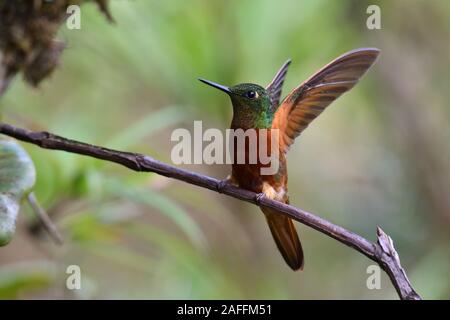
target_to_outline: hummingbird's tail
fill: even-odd
[[[265,208],[261,209],[264,213],[273,237],[279,250],[287,264],[295,271],[299,269],[303,269],[304,263],[304,259],[302,247],[295,228],[291,219],[272,209]]]

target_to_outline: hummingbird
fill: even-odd
[[[322,68],[293,90],[280,102],[282,88],[291,60],[286,61],[279,70],[271,82],[265,87],[252,83],[243,83],[230,87],[226,86],[204,79],[198,79],[204,83],[224,92],[230,97],[233,109],[233,116],[230,129],[257,130],[263,129],[270,130],[278,130],[278,149],[276,155],[279,163],[278,169],[274,174],[266,175],[261,174],[262,163],[237,163],[233,161],[231,175],[222,183],[230,183],[277,201],[289,204],[287,184],[288,180],[286,156],[295,139],[307,128],[309,124],[329,106],[333,101],[353,87],[372,65],[376,60],[380,51],[375,48],[359,48],[343,54]],[[271,208],[261,207],[274,240],[283,258],[290,268],[295,271],[304,268],[304,256],[302,246],[292,220],[281,213]],[[247,162],[249,147],[245,145],[243,151]],[[272,144],[271,135],[266,135],[266,145]]]

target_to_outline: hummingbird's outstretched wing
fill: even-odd
[[[288,68],[292,60],[288,59],[282,66],[278,71],[277,73],[271,82],[267,85],[266,90],[269,95],[271,102],[271,104],[274,111],[279,106],[283,83],[288,70]]]
[[[380,51],[375,48],[360,48],[344,54],[333,61],[324,67],[295,89],[285,98],[275,114],[272,127],[280,130],[279,137],[280,149],[286,153],[296,138],[329,104],[354,86],[360,78],[371,66],[375,61]]]

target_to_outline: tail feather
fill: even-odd
[[[264,209],[265,216],[274,239],[279,250],[287,264],[295,271],[299,269],[303,269],[304,263],[304,259],[302,247],[293,223],[291,219],[277,212],[270,209]]]

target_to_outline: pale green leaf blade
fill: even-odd
[[[0,247],[8,244],[14,234],[17,216],[20,207],[20,203],[24,196],[29,193],[34,185],[36,175],[33,163],[26,151],[18,144],[12,140],[0,138]]]

